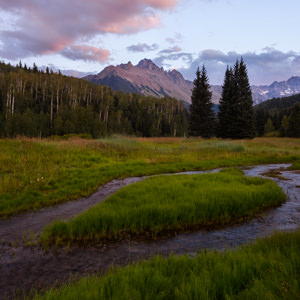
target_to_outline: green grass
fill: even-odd
[[[286,196],[275,182],[261,178],[245,177],[240,169],[227,169],[213,174],[191,175],[157,176],[126,187],[118,191],[104,202],[90,209],[83,214],[66,222],[59,221],[47,228],[41,238],[43,244],[65,241],[78,242],[83,242],[107,240],[118,240],[129,236],[144,235],[154,237],[163,233],[202,227],[220,226],[250,218],[263,209],[269,207],[277,205],[285,200]]]
[[[13,140],[0,140],[0,217],[5,218],[23,211],[47,206],[89,195],[100,186],[115,178],[119,178],[188,170],[201,170],[242,165],[273,163],[292,162],[299,167],[300,157],[300,139],[264,138],[251,140],[233,141],[174,138],[154,138],[150,139],[140,138],[115,137],[101,140],[88,140],[71,137],[67,140],[43,140],[22,138]]]
[[[83,278],[77,282],[66,284],[57,289],[52,288],[43,295],[37,294],[33,300],[66,300],[83,299],[90,300],[103,299],[108,300],[112,299],[153,300],[170,300],[214,299],[218,300],[239,299],[300,299],[300,230],[292,233],[278,233],[269,238],[257,241],[255,245],[248,245],[236,250],[220,252],[215,251],[203,252],[192,258],[184,256],[166,258],[156,257],[144,262],[136,263],[123,268],[118,267],[111,270],[104,276],[92,276]]]

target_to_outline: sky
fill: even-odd
[[[242,56],[247,65],[250,83],[257,85],[270,84],[274,81],[286,80],[292,76],[300,76],[300,41],[299,36],[300,20],[299,16],[300,8],[300,0],[50,0],[0,0],[0,60],[16,64],[21,61],[31,67],[35,61],[39,68],[51,67],[54,71],[60,69],[63,73],[80,77],[90,73],[98,73],[109,65],[116,65],[130,61],[135,65],[143,58],[152,59],[157,65],[168,70],[175,68],[187,79],[193,80],[198,66],[205,65],[211,84],[222,84],[226,67],[233,64]]]

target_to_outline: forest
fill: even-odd
[[[193,135],[191,128],[194,118],[186,103],[173,98],[166,97],[162,98],[125,93],[121,91],[115,92],[107,86],[97,85],[78,78],[64,76],[60,72],[55,73],[47,68],[45,71],[39,70],[35,64],[30,68],[20,62],[16,67],[2,62],[0,66],[0,137],[12,138],[17,136],[38,137],[60,136],[72,134],[83,134],[88,137],[97,138],[118,134],[148,137],[170,136],[179,137]],[[254,114],[251,119],[254,124],[255,133],[238,135],[237,134],[219,133],[220,137],[230,137],[235,138],[259,136],[281,136],[300,137],[299,123],[300,113],[300,94],[291,97],[269,100],[254,107]],[[237,126],[231,120],[234,113],[229,113],[229,120],[222,110],[217,116],[213,111],[210,118],[214,125],[209,124],[208,128],[226,128],[231,121],[231,128],[242,128],[246,126]],[[219,135],[214,130],[208,133],[196,134],[204,137]],[[228,93],[226,79],[223,88],[224,92],[223,99]],[[220,103],[224,106],[222,98]]]
[[[282,98],[275,98],[264,102],[254,107],[255,122],[255,126],[258,137],[259,136],[267,135],[280,136],[300,137],[300,94],[299,94],[288,97]]]
[[[113,92],[109,87],[93,84],[80,79],[64,76],[60,73],[55,73],[48,69],[40,72],[34,63],[33,69],[21,64],[15,67],[0,62],[0,137],[14,137],[18,136],[39,137],[46,137],[55,135],[78,134],[87,134],[94,138],[106,136],[114,133],[147,137],[156,136],[186,136],[188,124],[188,113],[183,102],[167,97],[161,99],[153,97],[147,97],[136,94],[126,94],[122,92]]]

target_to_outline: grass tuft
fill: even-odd
[[[88,211],[72,220],[65,222],[59,221],[47,228],[41,238],[42,244],[56,243],[58,238],[61,241],[84,242],[92,242],[104,240],[117,240],[131,236],[147,235],[153,238],[161,234],[201,227],[208,227],[221,226],[241,221],[252,217],[263,209],[277,205],[283,202],[286,197],[282,190],[273,181],[260,178],[245,177],[240,169],[226,169],[214,174],[192,175],[157,176],[121,189],[102,203],[89,209]]]
[[[235,250],[220,252],[215,251],[203,252],[192,258],[185,256],[173,256],[166,258],[158,256],[147,261],[133,264],[124,268],[118,267],[112,269],[104,276],[92,276],[83,278],[75,283],[66,284],[57,289],[53,288],[47,291],[44,295],[36,294],[34,300],[62,300],[84,299],[88,300],[105,299],[133,299],[137,300],[148,299],[168,300],[209,299],[213,300],[238,299],[298,299],[300,294],[300,230],[292,233],[278,233],[268,238],[258,241],[253,245],[245,246]]]

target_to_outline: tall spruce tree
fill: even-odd
[[[235,88],[235,84],[233,71],[231,67],[227,67],[225,75],[221,98],[219,104],[218,118],[219,122],[218,121],[217,136],[224,138],[231,138],[231,125],[233,121],[233,117],[235,114],[234,109],[236,108],[233,104]]]
[[[253,138],[255,134],[254,125],[254,116],[252,94],[249,82],[246,65],[241,57],[240,63],[238,59],[233,68],[227,68],[224,81],[218,116],[219,120],[218,135],[223,138],[231,138],[235,139],[248,138]]]
[[[209,89],[210,87],[205,67],[204,68],[204,64],[200,72],[199,67],[196,73],[196,78],[194,81],[194,86],[192,92],[190,112],[190,123],[189,132],[191,136],[200,136],[205,138],[210,137],[214,135],[215,123],[215,118],[213,109],[213,105],[211,101],[212,93]]]
[[[238,107],[237,119],[236,136],[233,138],[252,138],[255,136],[254,121],[253,101],[251,88],[249,82],[247,71],[247,68],[242,57],[240,61],[241,62],[237,62],[238,66],[237,74],[235,74],[236,79],[237,83],[237,109]]]

